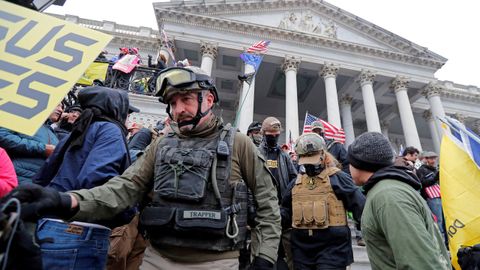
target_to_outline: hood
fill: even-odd
[[[129,102],[128,93],[124,90],[119,90],[106,87],[98,86],[93,86],[91,87],[87,87],[81,90],[78,95],[79,102],[83,109],[94,107],[98,108],[103,114],[103,115],[116,120],[121,123],[125,123],[128,115],[129,107]]]
[[[394,166],[389,166],[381,169],[375,172],[369,179],[363,187],[365,195],[379,182],[383,180],[395,180],[406,183],[412,187],[416,190],[420,190],[421,184],[414,172],[411,168],[404,166],[398,166],[392,165]]]

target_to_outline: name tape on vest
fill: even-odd
[[[199,219],[197,218],[204,219],[211,219],[220,220],[221,218],[221,212],[215,211],[201,211],[189,210],[183,212],[183,218],[186,219]]]

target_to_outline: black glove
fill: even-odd
[[[21,204],[21,219],[24,221],[30,221],[34,222],[43,217],[48,216],[52,216],[64,219],[67,219],[73,216],[77,211],[71,208],[71,198],[69,194],[59,192],[52,188],[46,188],[36,184],[24,184],[16,188],[5,197],[2,201],[5,201],[11,198],[17,198]]]
[[[249,270],[273,270],[273,268],[274,264],[265,259],[262,258],[257,256],[258,257],[255,257],[252,263],[249,268]]]

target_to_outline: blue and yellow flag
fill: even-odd
[[[480,243],[480,213],[479,209],[480,201],[480,168],[479,161],[475,159],[478,155],[478,148],[480,145],[480,137],[469,130],[462,124],[452,119],[446,119],[445,123],[451,128],[451,134],[445,134],[442,138],[440,160],[440,181],[442,197],[442,202],[446,223],[446,230],[448,235],[450,251],[452,256],[452,265],[457,269],[461,269],[458,264],[457,257],[458,250],[463,246],[470,246]]]

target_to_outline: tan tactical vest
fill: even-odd
[[[292,191],[292,227],[299,229],[324,229],[330,226],[343,226],[347,225],[345,209],[342,201],[338,200],[331,186],[329,177],[341,170],[335,167],[329,167],[317,176],[312,178],[305,174],[298,176],[294,187]]]

